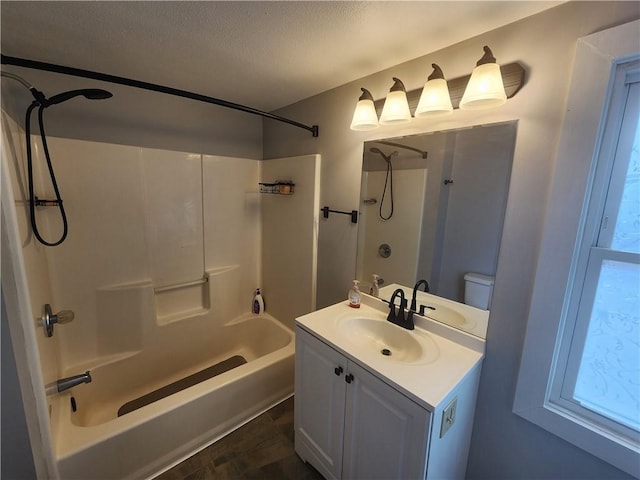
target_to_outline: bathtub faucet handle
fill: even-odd
[[[73,311],[69,310],[63,310],[54,315],[57,319],[56,323],[63,324],[71,322],[75,317],[75,315]]]
[[[54,324],[58,323],[63,324],[71,322],[75,316],[73,311],[69,310],[63,310],[53,315],[50,304],[44,304],[44,314],[42,318],[42,326],[44,327],[46,336],[51,338],[53,334]]]

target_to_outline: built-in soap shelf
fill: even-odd
[[[277,181],[272,183],[262,182],[259,183],[259,192],[268,194],[291,195],[294,193],[295,188],[295,184],[290,181]]]
[[[247,298],[251,291],[241,288],[240,266],[238,264],[207,268],[200,277],[182,282],[163,284],[156,284],[150,279],[124,284],[106,286],[97,290],[97,321],[98,355],[102,361],[116,361],[121,357],[135,354],[142,349],[142,345],[159,335],[165,326],[179,322],[192,322],[204,317],[210,322],[226,322],[249,310],[249,302]]]

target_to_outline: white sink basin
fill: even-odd
[[[424,311],[424,316],[463,331],[482,338],[486,338],[486,334],[488,323],[489,311],[480,309],[428,293],[416,291],[416,309],[418,312],[421,306],[426,307]],[[390,284],[380,289],[380,298],[389,301],[393,293],[397,289],[403,289],[406,298],[411,299],[413,296],[412,288],[396,284]]]
[[[350,318],[340,322],[339,327],[340,333],[344,335],[346,339],[356,347],[370,356],[374,355],[394,361],[408,363],[430,363],[438,358],[438,349],[436,344],[426,333],[419,330],[408,330],[384,320],[369,318]]]
[[[442,304],[435,304],[435,302],[430,302],[425,310],[424,315],[439,321],[455,327],[462,328],[473,329],[476,323],[473,319],[467,318],[460,313]]]

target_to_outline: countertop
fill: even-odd
[[[415,334],[428,336],[430,345],[438,351],[427,363],[405,363],[383,355],[363,350],[354,345],[340,328],[340,323],[351,318],[366,317],[385,321],[390,308],[379,299],[363,295],[363,302],[360,308],[351,308],[346,301],[319,310],[297,318],[295,324],[310,333],[377,376],[430,411],[435,411],[449,393],[476,367],[480,364],[484,356],[484,340],[422,316],[414,315]]]

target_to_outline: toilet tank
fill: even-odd
[[[469,305],[486,310],[488,310],[491,301],[494,282],[495,277],[476,273],[468,273],[464,275],[465,285],[465,295],[464,302]]]

